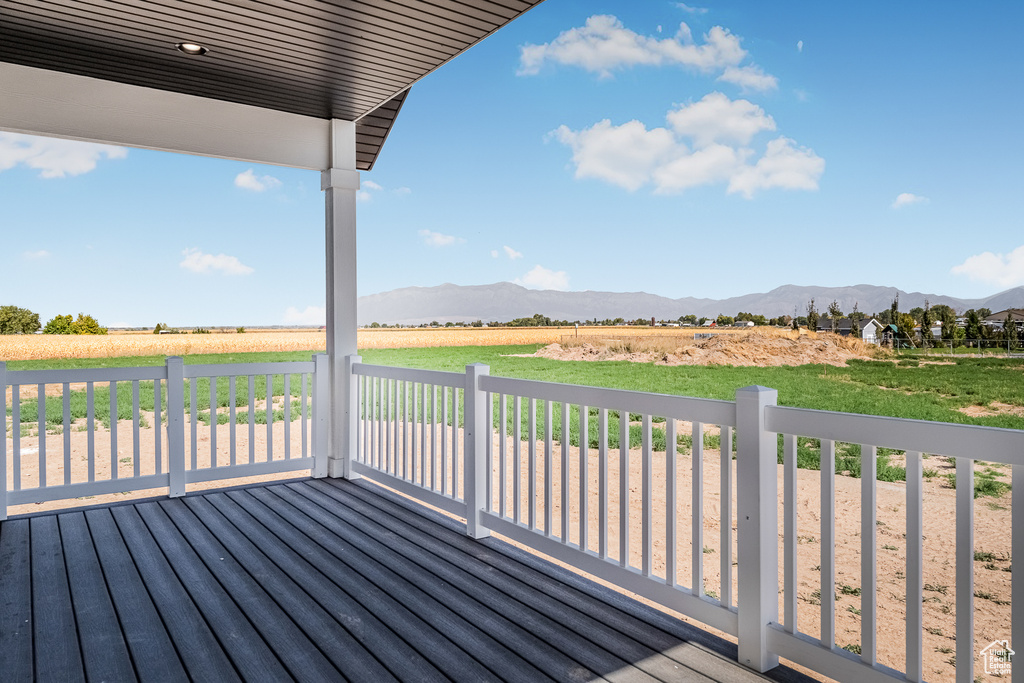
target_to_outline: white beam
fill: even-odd
[[[359,187],[359,174],[356,168],[355,123],[333,120],[330,126],[331,168],[322,172],[322,188],[326,194],[326,325],[331,393],[329,429],[330,457],[328,467],[328,476],[351,478],[350,458],[354,444],[354,435],[350,429],[349,411],[353,408],[348,383],[354,380],[345,371],[345,357],[357,353],[357,264],[356,197]]]
[[[316,170],[340,166],[332,163],[331,121],[239,104],[0,62],[0,131],[12,132],[175,152]],[[354,162],[354,136],[351,157]]]

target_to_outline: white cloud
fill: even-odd
[[[361,187],[366,189],[379,191],[384,189],[381,185],[371,180],[366,180],[361,182]]]
[[[765,73],[761,67],[753,65],[739,67],[733,66],[727,67],[718,80],[735,84],[745,91],[767,91],[777,89],[779,80],[774,76]]]
[[[127,150],[121,147],[53,138],[47,138],[0,132],[0,172],[13,168],[20,164],[40,171],[41,178],[58,178],[80,175],[94,170],[100,159],[121,159],[127,157]]]
[[[448,235],[424,229],[420,229],[418,233],[427,245],[433,247],[446,247],[465,242],[465,239],[451,235]]]
[[[565,291],[569,289],[569,277],[565,271],[555,271],[545,268],[540,265],[537,265],[521,277],[514,280],[513,283],[532,289],[543,289]]]
[[[687,4],[679,2],[675,4],[678,8],[688,13],[701,15],[708,13],[708,8],[688,6]]]
[[[234,181],[235,186],[247,190],[257,192],[263,192],[281,186],[281,181],[275,177],[269,175],[257,176],[251,168],[237,175]]]
[[[26,260],[38,260],[46,258],[52,254],[46,250],[39,250],[37,251],[29,251],[23,252],[22,257]]]
[[[509,246],[505,245],[502,248],[510,260],[514,260],[519,259],[523,257],[522,253],[517,251]]]
[[[229,275],[246,275],[252,273],[254,269],[241,263],[237,257],[222,254],[214,255],[205,253],[196,248],[188,248],[183,251],[184,258],[179,265],[186,270],[198,273],[208,273],[212,271],[217,271]]]
[[[797,50],[802,53],[804,45],[804,42],[800,39],[797,43]]]
[[[818,189],[818,182],[825,169],[825,161],[808,148],[797,146],[793,140],[785,137],[779,137],[769,142],[765,154],[753,165],[746,165],[730,179],[728,193],[738,192],[750,199],[757,190],[778,188],[787,189],[814,190]]]
[[[359,190],[356,195],[357,201],[362,202],[367,202],[371,200],[372,196],[370,192],[366,190]]]
[[[1024,284],[1024,246],[1020,246],[1007,254],[995,254],[991,252],[986,252],[968,257],[963,263],[952,268],[951,272],[956,275],[964,275],[972,280],[984,282],[1004,287],[1012,287]]]
[[[729,193],[739,193],[748,198],[765,188],[816,190],[826,162],[812,151],[782,136],[767,142],[760,157],[751,145],[758,133],[776,131],[776,122],[759,107],[746,100],[732,100],[720,93],[711,93],[698,102],[680,107],[667,114],[668,127],[649,129],[641,122],[635,120],[616,126],[606,119],[580,131],[574,131],[563,125],[551,135],[571,148],[576,178],[597,178],[632,191],[650,183],[656,193],[668,194],[707,184],[727,183]]]
[[[649,181],[652,170],[670,160],[678,145],[672,133],[664,128],[647,129],[644,124],[636,120],[614,127],[609,120],[605,119],[587,129],[576,132],[563,125],[554,132],[554,137],[573,149],[573,161],[576,166],[575,177],[579,179],[588,178],[598,178],[633,191]]]
[[[403,186],[392,190],[392,192],[397,195],[409,195],[412,191],[410,188]]]
[[[901,193],[896,197],[891,206],[894,209],[899,209],[911,205],[919,203],[925,203],[929,201],[928,198],[910,193]]]
[[[319,307],[311,305],[300,311],[298,308],[290,306],[286,309],[283,320],[283,324],[290,325],[302,325],[321,326],[326,324],[326,311],[325,307]]]
[[[695,43],[688,25],[682,22],[674,38],[660,38],[641,35],[625,27],[619,19],[610,15],[594,15],[587,19],[584,26],[566,30],[549,43],[537,45],[530,44],[521,47],[519,75],[535,75],[547,62],[575,66],[608,78],[613,70],[641,65],[654,66],[673,65],[686,67],[709,73],[737,66],[746,58],[747,52],[741,47],[739,38],[721,26],[712,27],[705,36],[702,44]]]
[[[668,122],[677,134],[692,138],[695,146],[705,146],[713,143],[728,142],[747,144],[761,131],[776,131],[776,124],[773,118],[765,113],[762,108],[744,99],[732,100],[722,93],[714,92],[708,94],[698,102],[680,107],[667,115]]]
[[[491,250],[490,255],[491,253],[491,257],[496,259],[500,256],[498,250]]]

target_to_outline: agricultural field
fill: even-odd
[[[72,358],[113,358],[125,356],[137,356],[277,352],[300,350],[323,350],[326,346],[326,331],[317,329],[295,330],[265,330],[253,329],[241,334],[232,331],[207,334],[154,334],[143,332],[111,333],[103,336],[81,335],[0,335],[0,361]],[[468,346],[483,346],[556,343],[569,336],[600,339],[611,337],[641,338],[656,336],[692,340],[695,330],[671,330],[667,328],[614,328],[588,327],[580,330],[578,336],[573,328],[560,327],[496,328],[402,328],[360,329],[357,334],[360,349]],[[736,333],[742,330],[726,331],[722,333]]]

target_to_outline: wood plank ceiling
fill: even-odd
[[[0,0],[0,61],[316,117],[356,121],[358,164],[363,171],[371,168],[413,83],[543,0],[61,0]],[[181,42],[197,43],[210,51],[203,56],[187,56],[174,47]]]

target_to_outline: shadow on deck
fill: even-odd
[[[36,680],[359,681],[525,681],[560,680],[763,681],[763,677],[737,665],[735,646],[494,538],[475,542],[464,535],[464,526],[365,481],[303,480],[160,500],[12,519],[0,525],[0,671],[5,682]],[[811,680],[782,666],[769,674],[773,680]]]

